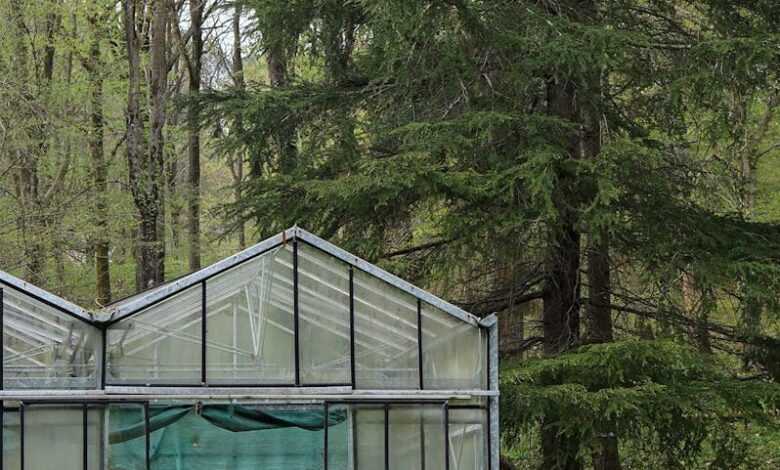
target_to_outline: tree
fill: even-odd
[[[150,54],[149,77],[150,127],[147,146],[142,105],[142,79],[141,52],[146,36],[143,10],[138,11],[141,4],[134,0],[125,0],[123,4],[123,13],[126,49],[129,69],[128,78],[127,123],[127,156],[130,185],[136,207],[139,213],[137,282],[137,290],[163,283],[165,272],[164,264],[165,248],[162,238],[165,232],[161,229],[164,205],[162,187],[164,148],[165,102],[167,69],[166,52],[166,31],[168,19],[168,5],[164,0],[155,0],[149,4],[151,21],[148,33]]]

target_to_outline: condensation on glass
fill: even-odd
[[[101,342],[100,330],[92,326],[13,288],[0,284],[3,291],[3,388],[8,389],[62,389],[95,388],[98,384],[97,366]]]
[[[481,329],[460,320],[435,307],[423,303],[421,308],[423,373],[425,389],[455,390],[462,389],[487,389],[487,377],[486,370],[487,358],[486,335]]]
[[[362,389],[419,389],[419,366],[417,298],[377,278],[359,270],[354,271],[354,285],[356,387]]]
[[[107,360],[106,383],[118,385],[125,384],[199,384],[201,380],[201,327],[202,311],[201,307],[202,287],[200,284],[186,289],[140,312],[111,325],[107,332]]]
[[[293,384],[295,379],[293,265],[292,249],[290,244],[284,247],[272,250],[207,280],[206,306],[207,324],[207,379],[210,384]]]

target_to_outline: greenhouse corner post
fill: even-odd
[[[490,367],[489,386],[490,391],[494,392],[494,395],[489,398],[488,408],[488,427],[489,465],[489,469],[496,470],[500,468],[499,454],[500,456],[499,401],[499,336],[497,315],[494,313],[484,319],[484,325],[489,328],[488,334],[489,346],[489,354],[488,361]]]

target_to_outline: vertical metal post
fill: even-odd
[[[355,350],[355,313],[354,290],[354,269],[350,264],[349,269],[349,304],[350,326],[350,357],[351,379],[351,386],[356,389],[356,373]]]
[[[206,387],[207,383],[207,317],[206,313],[207,309],[207,297],[206,280],[202,280],[201,285],[202,294],[201,297],[201,323],[202,321],[201,330],[201,385]]]
[[[443,408],[444,418],[444,431],[445,447],[444,445],[445,453],[445,470],[450,470],[450,452],[449,429],[449,407],[448,403],[445,403]]]
[[[294,318],[294,341],[295,363],[295,386],[300,386],[300,354],[299,331],[299,295],[298,262],[298,243],[297,239],[293,239],[293,296]]]
[[[419,425],[420,439],[420,451],[421,459],[420,466],[421,470],[426,470],[426,456],[425,433],[425,407],[420,407],[421,412]]]
[[[485,429],[487,450],[488,456],[488,470],[491,470],[493,461],[492,450],[491,424],[491,402],[493,397],[488,397],[488,405],[486,411],[486,423],[484,423]]]
[[[20,469],[25,470],[25,413],[24,409],[25,407],[24,402],[20,403],[19,412],[20,439]]]
[[[144,406],[144,414],[145,454],[145,460],[146,470],[151,470],[150,459],[150,410],[149,403],[145,401]]]
[[[385,470],[390,470],[390,456],[389,433],[389,406],[386,402],[384,405],[384,466]]]
[[[422,390],[424,389],[423,364],[423,349],[422,342],[423,338],[422,317],[422,309],[421,300],[417,298],[417,315],[418,337],[418,363],[419,385],[419,389]]]
[[[86,403],[82,405],[83,419],[82,423],[83,427],[83,452],[82,456],[83,460],[83,470],[88,470],[88,413],[88,406]]]
[[[324,406],[324,416],[323,420],[324,424],[324,449],[323,453],[324,457],[324,464],[323,466],[324,470],[328,470],[328,454],[329,420],[329,403],[325,401]]]
[[[0,336],[2,343],[0,346],[0,390],[4,390],[4,345],[5,341],[4,334],[4,290],[0,287]],[[0,462],[0,466],[2,465]]]
[[[108,327],[103,327],[105,328],[101,328],[101,354],[100,377],[100,386],[101,390],[104,390],[106,385],[107,357],[107,345]]]

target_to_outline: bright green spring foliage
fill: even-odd
[[[509,447],[520,445],[528,436],[537,432],[543,419],[554,422],[569,441],[581,443],[579,458],[586,460],[592,444],[609,428],[620,436],[622,446],[631,451],[625,453],[630,468],[697,468],[706,463],[712,468],[770,468],[780,462],[780,444],[769,445],[768,453],[756,456],[749,440],[757,430],[776,437],[780,431],[780,384],[760,380],[741,380],[727,373],[717,359],[675,342],[628,340],[614,343],[587,345],[555,358],[529,360],[506,366],[503,372],[501,419],[505,440]]]

